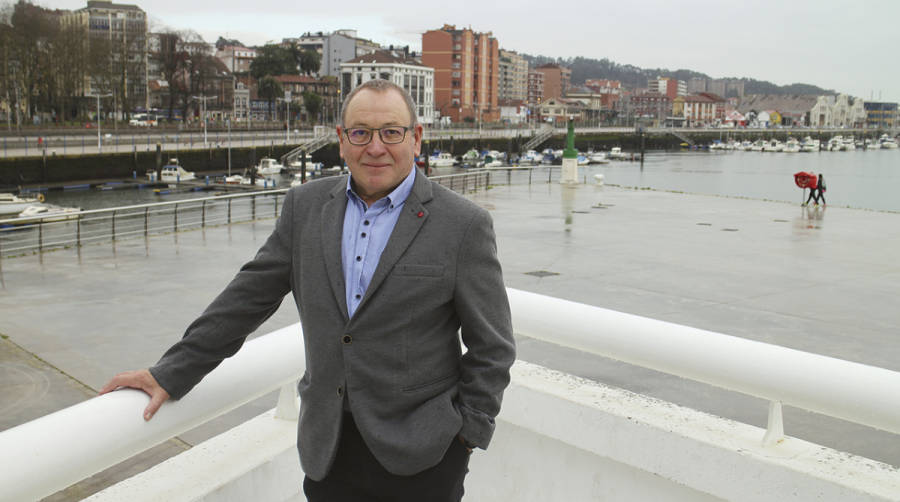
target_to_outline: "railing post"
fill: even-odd
[[[779,401],[770,401],[768,414],[767,429],[762,441],[763,446],[771,446],[780,442],[784,439],[784,434],[782,408],[782,403]]]
[[[274,195],[274,215],[277,219],[278,213],[278,195],[276,192]]]
[[[231,207],[232,199],[230,198],[228,199],[227,208],[227,221],[229,225],[231,222]]]
[[[201,228],[205,228],[206,212],[206,202],[205,199],[202,203],[202,213]]]
[[[251,220],[255,220],[256,218],[256,196],[254,195],[252,196],[251,197]]]
[[[43,230],[43,220],[39,220],[37,224],[38,224],[38,234],[39,232],[38,241],[38,248],[40,254],[42,252]]]
[[[174,231],[178,232],[177,231],[178,229],[178,215],[177,211],[178,207],[178,204],[174,204]]]
[[[81,222],[82,217],[79,213],[77,220],[76,221],[76,242],[77,248],[81,246],[80,238]]]
[[[145,208],[144,215],[144,233],[145,237],[148,236],[149,226],[149,208]]]
[[[115,225],[116,211],[113,211],[111,220],[112,224],[111,230],[112,234],[112,241],[116,241]]]

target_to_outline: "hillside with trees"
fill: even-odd
[[[710,75],[686,69],[671,70],[662,68],[646,69],[631,65],[617,63],[606,58],[600,60],[582,57],[568,58],[553,58],[541,55],[535,56],[522,54],[532,67],[548,63],[556,63],[570,68],[572,72],[571,81],[577,85],[583,84],[587,79],[602,79],[619,80],[627,89],[646,88],[649,80],[661,76],[687,81],[695,77],[711,79]],[[827,90],[811,84],[798,83],[782,86],[766,81],[762,81],[746,77],[729,77],[744,82],[745,94],[796,95],[813,95],[836,94],[835,90]]]

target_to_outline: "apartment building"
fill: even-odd
[[[246,73],[250,71],[250,67],[257,54],[256,49],[234,45],[226,45],[215,51],[215,57],[222,61],[225,66],[233,73]]]
[[[498,104],[499,80],[499,50],[498,41],[489,33],[477,33],[468,28],[458,30],[454,25],[445,25],[440,29],[426,31],[422,36],[422,64],[434,69],[434,95],[435,105],[441,117],[449,116],[453,122],[465,120],[484,121],[498,121],[500,116]]]
[[[656,79],[652,79],[648,81],[648,88],[649,92],[665,95],[671,100],[673,100],[678,96],[683,96],[687,95],[687,85],[685,81],[667,77],[658,76]]]
[[[570,69],[554,63],[548,63],[535,68],[534,70],[543,74],[543,93],[542,97],[544,101],[550,98],[562,98],[570,87],[571,73]]]
[[[128,109],[141,108],[149,108],[147,49],[148,22],[146,13],[136,5],[126,4],[118,4],[103,0],[88,0],[86,7],[65,13],[61,17],[61,22],[71,26],[82,26],[86,31],[88,48],[95,44],[103,50],[108,51],[111,63],[109,72],[97,73],[85,77],[83,91],[85,96],[115,92],[119,101]]]
[[[878,102],[865,102],[864,107],[866,114],[866,127],[871,128],[887,129],[895,127],[898,123],[898,103]]]
[[[718,95],[704,92],[695,95],[679,96],[675,98],[673,115],[677,115],[684,118],[685,125],[689,127],[710,125],[724,122],[726,113],[726,101]]]
[[[544,93],[544,74],[535,70],[533,70],[528,72],[527,95],[527,104],[533,109],[541,103]]]
[[[407,50],[378,50],[373,53],[360,56],[341,64],[341,95],[345,96],[355,88],[370,80],[381,79],[390,81],[405,89],[412,97],[416,105],[417,120],[424,125],[432,125],[435,121],[434,80],[435,70],[422,64],[412,57]]]
[[[498,99],[501,101],[517,101],[522,102],[526,101],[528,93],[528,64],[525,58],[513,51],[508,51],[500,48],[499,55],[499,82]]]
[[[308,32],[297,38],[284,38],[282,44],[287,45],[294,43],[302,50],[313,50],[319,53],[321,57],[320,68],[317,76],[331,76],[339,78],[341,73],[341,64],[357,56],[357,40],[355,36],[349,36],[345,30],[331,33],[316,32],[312,33]]]
[[[604,79],[587,79],[584,85],[596,94],[600,95],[601,103],[602,107],[606,109],[615,109],[618,101],[622,95],[622,86],[620,81]]]
[[[293,120],[304,120],[310,122],[322,121],[327,122],[332,122],[336,120],[340,105],[339,100],[341,95],[338,85],[338,80],[332,77],[319,78],[303,75],[282,75],[273,77],[282,85],[286,97],[290,102],[290,114]],[[322,106],[319,117],[309,116],[305,107],[303,93],[311,92],[321,97],[322,101]],[[286,105],[281,104],[282,110],[275,116],[284,116]]]
[[[865,105],[862,99],[842,94],[836,95],[819,96],[816,103],[810,111],[810,127],[862,127],[866,124],[867,116]]]

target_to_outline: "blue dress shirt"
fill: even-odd
[[[394,228],[406,200],[411,191],[417,170],[413,167],[408,175],[392,192],[369,207],[354,191],[349,176],[346,190],[348,201],[344,217],[342,237],[342,260],[345,283],[348,315],[352,317],[365,294],[384,249]]]

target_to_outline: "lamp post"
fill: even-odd
[[[207,136],[206,105],[207,100],[216,98],[216,96],[192,96],[192,98],[201,102],[201,113],[203,121],[204,131],[204,146],[208,146]]]
[[[97,131],[98,149],[98,153],[102,153],[101,130],[100,104],[100,98],[112,96],[112,93],[106,93],[104,94],[97,94],[87,95],[90,97],[95,97],[97,104]]]
[[[291,99],[289,93],[288,96],[283,98],[275,98],[279,101],[285,102],[286,106],[286,118],[285,139],[285,143],[289,145],[290,139],[289,141],[290,123],[290,111],[289,111]]]

